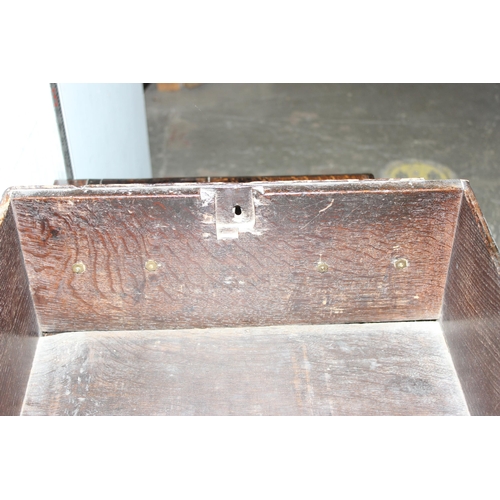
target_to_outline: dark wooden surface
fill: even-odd
[[[38,339],[38,326],[21,253],[20,245],[13,214],[6,197],[0,205],[0,415],[19,415],[20,413]]]
[[[272,327],[138,332],[78,332],[44,337],[40,341],[23,411],[23,415],[467,415],[467,407],[437,321],[382,324]]]
[[[228,190],[252,185],[255,207],[255,228],[233,240],[217,240],[214,199],[216,184],[178,186],[67,187],[17,192],[14,203],[24,255],[42,331],[109,330],[194,328],[253,325],[310,324],[437,319],[440,309],[462,188],[459,181],[366,181],[241,184],[221,187]],[[73,274],[72,264],[83,261],[87,271],[83,274]],[[399,270],[393,265],[396,258],[406,258],[410,266]],[[155,273],[145,270],[145,261],[152,259],[159,264]],[[326,262],[328,272],[317,272],[318,262]]]
[[[405,323],[406,347],[400,334],[388,341],[389,327],[347,325],[342,327],[310,326],[331,323],[431,320],[439,317],[471,414],[499,415],[500,407],[500,257],[470,188],[465,181],[394,181],[355,179],[235,182],[222,184],[212,182],[150,185],[93,185],[13,189],[0,208],[0,414],[19,414],[38,338],[37,314],[44,333],[106,329],[110,332],[75,333],[43,338],[25,413],[71,413],[130,412],[137,400],[137,413],[188,414],[367,414],[386,411],[374,406],[374,387],[363,392],[366,377],[382,388],[389,414],[414,413],[463,414],[452,372],[443,369],[445,357],[436,340],[435,324],[424,337]],[[232,225],[235,200],[241,204],[248,227],[235,230],[229,239],[221,239],[217,224]],[[383,359],[389,349],[392,361],[402,378],[385,379],[384,371],[366,369],[366,359]],[[335,390],[319,374],[324,364],[337,370]],[[85,365],[88,389],[95,395],[81,396],[81,376],[75,373]],[[314,371],[300,371],[296,364],[304,352]],[[149,371],[151,389],[137,382],[141,370]],[[85,273],[76,275],[71,268],[77,262],[85,263]],[[112,390],[129,400],[121,410]],[[156,272],[144,269],[148,260],[155,260]],[[199,384],[202,391],[190,396],[189,387]],[[233,326],[257,326],[253,329],[215,329]],[[398,258],[409,264],[399,270],[394,264]],[[207,381],[196,371],[205,365]],[[100,410],[100,393],[109,402]],[[326,272],[317,272],[320,261],[327,265]],[[172,363],[163,370],[162,363],[172,355]],[[424,399],[406,399],[420,391]],[[268,324],[301,326],[264,328]],[[249,383],[263,373],[255,388]],[[210,330],[174,330],[184,328],[206,328]]]
[[[446,287],[441,320],[445,336],[472,415],[500,415],[500,262],[498,252],[473,194],[467,182],[458,221],[454,247],[451,258],[448,280]]]
[[[305,181],[334,180],[343,180],[354,179],[361,180],[374,178],[373,174],[365,173],[360,174],[343,174],[321,175],[287,176],[264,176],[242,177],[201,177],[169,178],[133,179],[77,179],[59,180],[55,181],[55,185],[71,185],[81,187],[87,185],[103,185],[126,184],[142,184],[189,183],[207,183],[211,182],[226,183],[243,183],[263,181],[271,182],[272,181],[294,181],[298,180]]]

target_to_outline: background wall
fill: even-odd
[[[74,178],[148,178],[152,177],[143,87],[141,83],[126,84],[58,84],[59,94]],[[16,82],[0,89],[0,195],[9,187],[27,185],[52,185],[55,179],[66,179],[66,172],[51,91],[50,83]]]
[[[0,132],[2,139],[0,149],[0,197],[8,187],[24,185],[51,185],[55,179],[65,179],[66,175],[57,125],[53,106],[50,86],[48,83],[16,82],[0,92]]]
[[[74,178],[148,178],[152,177],[143,85],[139,83],[93,84],[69,84],[59,83],[58,87],[61,106],[69,149]]]

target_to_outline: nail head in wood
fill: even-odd
[[[158,263],[154,260],[150,260],[152,259],[145,261],[145,269],[152,272],[157,270],[158,266]]]
[[[316,270],[321,273],[325,273],[328,269],[328,265],[324,262],[319,262],[316,267]]]
[[[403,269],[408,267],[409,265],[409,263],[407,259],[405,258],[399,258],[394,261],[394,267],[397,269]]]
[[[72,269],[73,273],[78,274],[82,274],[86,271],[86,267],[84,263],[80,262],[75,262],[77,263],[73,264]]]

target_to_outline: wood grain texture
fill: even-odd
[[[465,186],[463,203],[460,212],[445,293],[441,320],[446,340],[448,345],[472,415],[500,415],[500,261],[498,252],[468,182]]]
[[[211,182],[224,183],[272,182],[275,181],[308,181],[331,180],[357,180],[374,179],[373,174],[365,173],[360,174],[347,174],[315,175],[293,176],[264,176],[242,177],[201,177],[169,178],[133,179],[78,179],[56,180],[55,185],[71,185],[75,186],[96,185],[135,184],[161,184],[182,183],[186,182],[191,183],[207,183]]]
[[[20,413],[38,340],[38,326],[21,253],[21,249],[12,210],[8,203],[8,199],[4,198],[3,205],[0,209],[0,415],[19,415]]]
[[[437,322],[411,322],[383,324],[302,326],[139,332],[75,332],[41,338],[23,411],[23,415],[467,415],[467,407],[439,326]]]
[[[460,181],[384,181],[257,183],[236,185],[196,184],[161,186],[69,187],[18,192],[14,204],[26,265],[43,332],[219,327],[419,320],[436,319],[440,310],[462,189]],[[233,240],[217,240],[214,200],[216,189],[238,189],[250,186],[254,192],[255,228]],[[72,272],[72,264],[83,261],[87,270],[78,276]],[[410,263],[406,269],[395,269],[394,260],[403,256]],[[159,264],[156,272],[146,271],[144,264],[151,258]],[[320,274],[316,269],[320,260],[328,264],[328,271]]]

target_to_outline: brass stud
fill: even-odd
[[[328,265],[324,262],[319,262],[316,267],[316,270],[321,273],[325,273],[328,269]]]
[[[86,267],[84,263],[80,262],[76,262],[76,263],[72,265],[72,269],[73,273],[78,274],[82,274],[86,271]]]
[[[151,272],[156,271],[158,267],[158,263],[154,260],[150,259],[145,262],[145,268],[146,270]]]
[[[408,267],[409,265],[409,263],[407,259],[405,258],[399,258],[394,261],[394,267],[397,269],[403,269]]]

